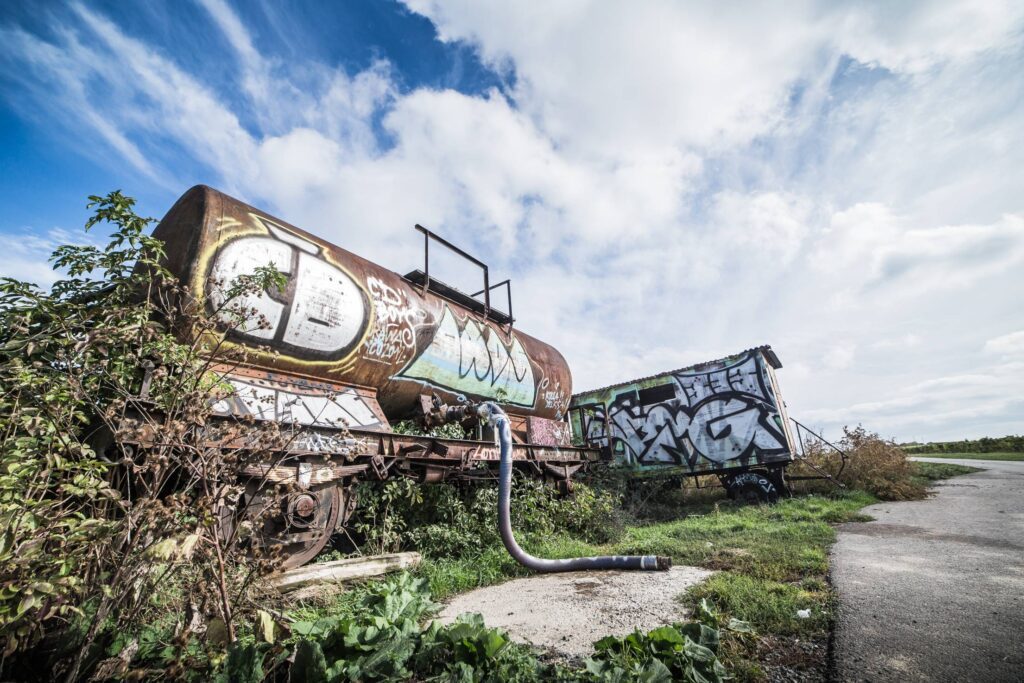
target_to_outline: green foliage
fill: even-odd
[[[965,466],[956,464],[946,463],[914,462],[913,466],[916,478],[926,484],[960,475],[981,471],[979,468]]]
[[[292,634],[312,643],[303,647],[303,658],[299,660],[302,668],[315,680],[321,676],[328,680],[406,680],[411,677],[410,660],[415,653],[422,635],[421,621],[435,611],[437,607],[430,599],[425,580],[403,574],[381,583],[365,594],[359,610],[355,616],[327,617],[314,622],[297,622],[292,625]]]
[[[355,516],[351,522],[352,528],[362,536],[362,546],[364,551],[370,554],[380,554],[400,551],[403,545],[409,526],[408,511],[423,503],[424,488],[416,485],[411,479],[399,478],[381,482],[362,482],[357,485],[355,494],[360,504]]]
[[[489,548],[501,547],[497,530],[497,485],[490,482],[452,486],[420,486],[407,479],[393,479],[386,482],[363,482],[356,488],[360,503],[352,522],[366,552],[376,553],[415,549],[432,558],[448,558],[463,555],[475,556]],[[532,536],[549,537],[557,533],[569,533],[586,541],[607,542],[620,536],[624,528],[621,514],[611,493],[578,484],[571,495],[562,497],[550,486],[531,478],[517,476],[513,488],[511,505],[513,526],[525,538]]]
[[[116,192],[90,198],[87,230],[102,224],[110,233],[106,246],[61,246],[51,261],[65,275],[48,290],[8,278],[0,279],[0,569],[0,642],[3,671],[39,671],[44,660],[51,677],[86,678],[92,669],[107,677],[126,673],[136,657],[202,678],[202,665],[218,655],[196,641],[194,629],[221,626],[225,637],[213,649],[235,639],[235,618],[246,613],[255,569],[225,531],[215,511],[228,506],[237,492],[236,457],[203,446],[208,440],[231,434],[236,425],[208,426],[207,419],[220,382],[211,364],[222,361],[215,344],[225,334],[212,317],[188,310],[186,295],[162,266],[163,244],[146,233],[152,220],[135,215],[133,199]],[[236,295],[282,285],[282,276],[269,265],[229,285]],[[282,443],[276,432],[248,427],[253,458]],[[222,311],[244,314],[229,296]],[[148,395],[140,397],[146,367]]]
[[[114,229],[106,248],[64,246],[53,253],[52,263],[69,274],[45,293],[32,284],[5,278],[0,279],[0,526],[0,574],[5,578],[0,593],[0,633],[5,657],[34,642],[46,620],[85,617],[80,607],[95,575],[95,549],[111,543],[119,528],[116,522],[100,512],[118,507],[121,495],[108,482],[109,465],[88,441],[89,427],[135,385],[139,359],[157,343],[159,328],[149,317],[148,307],[137,302],[139,291],[159,269],[162,246],[143,232],[150,221],[132,213],[133,200],[116,191],[104,197],[91,196],[89,206],[96,210],[86,229],[106,220]]]
[[[403,420],[392,425],[392,431],[397,434],[413,435],[418,436],[427,436],[439,438],[458,439],[463,439],[468,438],[466,431],[460,424],[453,422],[433,427],[429,430],[425,430],[418,424],[411,420]]]
[[[902,444],[900,448],[912,455],[937,454],[994,453],[1024,453],[1024,435],[1008,435],[1003,437],[983,437],[979,439],[944,442],[931,442],[923,444]]]
[[[656,628],[645,634],[638,630],[624,637],[609,636],[595,643],[596,654],[586,661],[586,669],[592,680],[613,682],[624,681],[664,682],[685,681],[700,683],[724,681],[730,678],[725,667],[718,658],[720,644],[719,617],[705,600],[698,607],[700,621]],[[749,624],[732,619],[728,627],[741,632],[750,632]]]
[[[500,630],[486,627],[480,614],[462,614],[452,623],[444,627],[434,621],[425,633],[416,657],[416,670],[433,678],[442,680],[502,682],[509,681],[541,681],[549,678],[550,669],[539,662],[529,648],[510,642],[507,634]]]
[[[486,627],[480,615],[464,615],[445,627],[434,621],[423,627],[423,622],[439,607],[431,601],[426,580],[403,573],[380,583],[365,591],[356,609],[350,614],[322,618],[315,621],[299,621],[292,624],[291,655],[283,651],[276,660],[278,664],[291,660],[290,681],[403,681],[413,679],[483,681],[539,681],[544,668],[527,648],[511,643],[504,632]],[[222,680],[243,680],[246,673],[264,665],[262,656],[254,663],[252,646],[237,644],[221,673]]]
[[[363,589],[360,599],[343,613],[310,621],[295,621],[291,626],[292,637],[279,649],[241,642],[233,646],[218,676],[218,681],[255,681],[257,675],[275,668],[282,679],[320,683],[335,683],[343,681],[395,681],[420,680],[501,683],[511,680],[526,683],[552,680],[575,681],[724,681],[728,676],[718,657],[720,617],[704,603],[699,611],[700,622],[670,625],[644,633],[637,632],[624,638],[608,637],[595,644],[595,651],[582,670],[543,663],[530,648],[512,642],[504,631],[487,627],[479,614],[463,614],[447,626],[427,619],[436,611],[424,579],[402,574]],[[732,620],[726,628],[741,632],[750,632],[746,624]]]

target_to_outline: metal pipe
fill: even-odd
[[[501,408],[493,402],[487,402],[480,405],[477,412],[481,420],[485,420],[497,433],[500,447],[499,494],[499,531],[504,545],[512,557],[525,567],[541,572],[554,572],[609,569],[632,570],[668,570],[671,566],[671,559],[667,557],[651,556],[602,556],[560,559],[544,559],[535,557],[525,552],[516,541],[511,527],[510,506],[512,463],[512,440],[509,420]]]

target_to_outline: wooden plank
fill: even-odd
[[[350,558],[329,562],[307,565],[286,571],[271,578],[272,584],[282,592],[288,592],[319,583],[340,583],[351,580],[381,575],[390,572],[413,567],[419,564],[422,558],[418,552],[398,553],[364,557]]]

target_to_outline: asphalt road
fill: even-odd
[[[934,496],[924,501],[873,505],[863,510],[876,521],[842,525],[833,551],[832,578],[841,600],[835,642],[836,674],[839,681],[1024,681],[1024,462],[1008,462],[919,458],[933,462],[956,463],[986,469],[939,483]]]

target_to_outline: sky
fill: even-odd
[[[202,182],[401,273],[420,266],[422,244],[412,225],[424,224],[488,262],[495,279],[512,278],[517,327],[563,351],[580,391],[770,344],[782,359],[779,381],[791,415],[833,438],[855,423],[898,440],[942,440],[1024,432],[1024,3],[972,0],[835,3],[830,2],[508,1],[294,2],[207,0],[133,2],[3,2],[0,13],[0,275],[48,283],[47,255],[56,244],[83,240],[86,196],[119,189],[138,199],[140,212],[159,218],[187,188]]]

